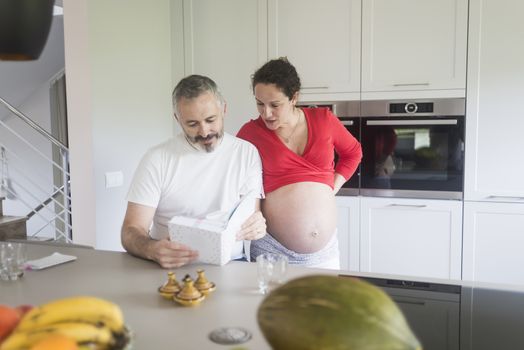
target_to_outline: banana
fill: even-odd
[[[79,322],[97,325],[103,325],[115,332],[121,332],[124,326],[123,314],[119,306],[109,301],[94,297],[82,296],[56,300],[36,307],[26,313],[18,325],[15,331],[24,331],[64,322]]]
[[[102,326],[97,326],[88,323],[74,322],[67,322],[44,326],[24,331],[16,330],[0,345],[0,350],[13,350],[28,349],[37,342],[51,335],[62,335],[70,338],[81,345],[92,344],[98,349],[105,349],[110,347],[114,342],[113,334],[109,328]]]

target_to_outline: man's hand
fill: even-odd
[[[135,256],[156,261],[162,268],[174,268],[182,266],[196,259],[198,255],[197,251],[193,250],[189,247],[182,244],[165,239],[161,240],[155,240],[150,237],[148,231],[154,216],[156,208],[146,206],[129,202],[123,224],[121,234],[122,244],[126,251]]]
[[[198,252],[185,245],[176,242],[172,242],[167,239],[162,239],[164,240],[155,241],[151,244],[149,256],[163,268],[176,268],[187,264],[195,260],[198,256]]]
[[[239,240],[256,240],[261,238],[266,235],[266,221],[261,212],[260,211],[256,211],[242,224],[241,229],[237,234],[236,239]]]

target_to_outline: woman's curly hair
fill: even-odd
[[[279,57],[281,58],[271,60],[267,62],[257,70],[252,76],[252,89],[254,90],[256,85],[260,83],[265,84],[275,84],[290,100],[300,89],[301,85],[299,76],[294,66],[290,63],[286,57]]]

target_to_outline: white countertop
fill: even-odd
[[[191,265],[174,270],[179,281],[188,272],[196,279],[196,269],[201,268],[205,269],[207,278],[217,285],[217,290],[198,307],[183,307],[163,298],[158,294],[157,289],[167,278],[167,270],[161,269],[156,263],[136,258],[125,253],[101,251],[86,249],[28,244],[28,259],[36,259],[57,252],[79,257],[76,261],[37,271],[27,271],[19,281],[0,281],[0,303],[15,306],[21,304],[37,305],[54,299],[78,295],[88,295],[100,297],[113,301],[122,308],[127,325],[134,333],[134,349],[226,349],[235,347],[215,344],[208,339],[208,334],[216,328],[228,326],[241,326],[252,332],[253,338],[243,345],[249,349],[270,349],[259,330],[256,319],[256,311],[264,296],[258,293],[255,263],[233,262],[221,267],[208,265]],[[289,267],[288,278],[323,271],[294,267]]]
[[[156,263],[136,258],[125,253],[100,251],[89,249],[28,244],[28,259],[35,259],[48,255],[56,251],[79,257],[76,261],[38,271],[29,271],[18,281],[0,282],[0,303],[15,306],[21,304],[30,304],[37,305],[54,299],[78,295],[88,295],[100,297],[113,301],[122,308],[127,325],[134,333],[134,349],[230,349],[235,347],[215,344],[208,339],[208,335],[213,329],[229,326],[241,326],[252,332],[253,338],[242,346],[249,349],[270,349],[260,331],[256,319],[256,311],[264,296],[258,293],[255,263],[233,262],[221,267],[208,265],[191,265],[174,270],[179,281],[188,272],[196,279],[196,269],[201,268],[205,269],[207,278],[217,285],[217,290],[199,306],[191,308],[179,306],[159,295],[156,289],[167,280],[167,270],[161,269]],[[341,271],[313,269],[290,266],[286,279],[311,274],[337,274]],[[383,278],[396,278],[429,282],[480,286],[479,284],[465,283],[460,281],[432,280],[408,277],[352,273],[349,274]],[[499,286],[482,284],[483,287],[522,290],[520,286]]]

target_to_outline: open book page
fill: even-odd
[[[236,234],[245,220],[255,211],[256,196],[252,195],[246,195],[228,212],[223,213],[219,212],[214,212],[202,219],[177,216],[173,217],[168,224],[170,237],[171,240],[184,244],[199,252],[198,262],[220,265],[224,265],[241,252],[242,248],[242,242],[236,241]]]

